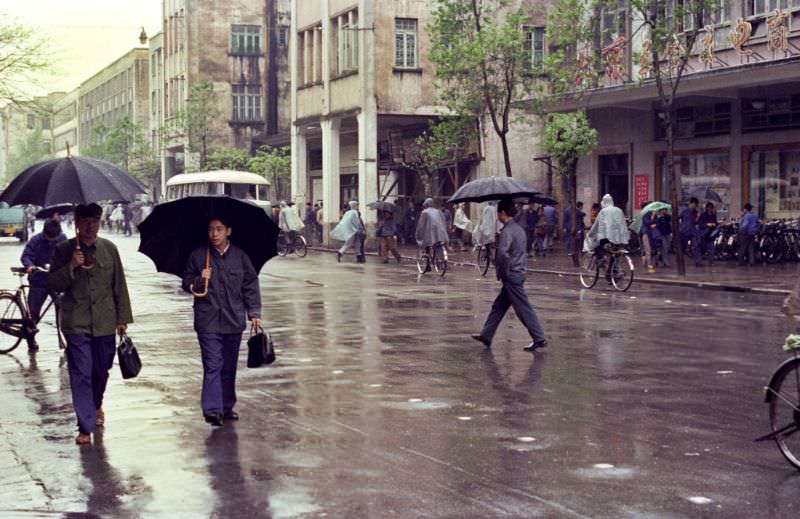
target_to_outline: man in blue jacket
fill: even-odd
[[[526,241],[525,231],[512,219],[516,210],[512,201],[507,199],[498,204],[498,219],[503,225],[497,242],[496,261],[496,276],[502,283],[502,288],[494,303],[480,334],[472,335],[472,338],[490,347],[497,328],[508,310],[512,305],[518,318],[527,329],[533,341],[524,350],[531,352],[547,346],[543,329],[529,301],[524,285],[527,270]]]
[[[28,297],[28,304],[34,321],[38,322],[43,304],[50,292],[47,286],[47,273],[36,269],[48,269],[52,261],[56,246],[68,238],[63,234],[59,222],[54,220],[48,220],[45,224],[42,232],[33,236],[26,245],[20,260],[27,270],[30,287]],[[28,339],[28,346],[30,351],[38,351],[38,345],[35,339],[35,334],[31,334]]]
[[[758,219],[752,212],[752,204],[746,203],[743,208],[742,213],[742,217],[739,229],[739,239],[740,245],[738,253],[739,264],[744,266],[746,261],[749,266],[753,266],[755,261],[754,257],[755,251],[755,238],[759,229]]]
[[[687,245],[691,242],[692,256],[697,267],[701,266],[700,241],[697,225],[699,215],[697,210],[699,203],[698,198],[691,197],[688,207],[682,209],[679,215],[679,225],[681,253],[685,254]]]
[[[234,230],[226,224],[223,218],[215,218],[208,222],[209,244],[195,250],[189,258],[183,278],[183,290],[194,293],[194,326],[200,345],[204,374],[201,401],[205,421],[213,426],[222,426],[224,420],[238,420],[238,415],[233,409],[236,402],[235,386],[238,356],[243,332],[248,318],[253,328],[260,328],[261,300],[257,274],[247,254],[228,240]],[[207,253],[210,259],[209,266],[205,268]]]

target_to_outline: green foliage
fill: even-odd
[[[512,10],[506,0],[434,0],[433,21],[428,29],[431,39],[429,58],[436,68],[436,84],[441,103],[454,115],[463,118],[488,118],[503,147],[507,175],[512,175],[506,137],[509,132],[513,105],[530,97],[533,88],[534,74],[530,67],[530,55],[526,48],[525,28],[530,20],[523,10]]]
[[[206,165],[206,170],[230,170],[245,171],[249,169],[251,159],[245,149],[239,148],[217,148],[212,151],[208,158]]]
[[[455,175],[459,162],[465,158],[465,151],[470,142],[478,139],[475,119],[468,117],[448,117],[431,123],[429,129],[422,133],[415,141],[413,164],[407,164],[418,173],[423,186],[424,194],[429,195],[439,194],[432,191],[433,176],[443,169],[451,175],[454,187],[458,187],[457,177]]]
[[[90,143],[82,151],[82,155],[108,161],[120,167],[149,185],[156,183],[160,172],[160,163],[146,136],[145,131],[128,117],[122,117],[111,128],[101,124],[94,128]]]
[[[26,93],[26,89],[40,82],[42,74],[48,72],[50,68],[47,42],[43,39],[31,28],[25,26],[0,11],[0,102],[8,101],[18,102],[29,97]]]
[[[209,169],[207,163],[209,156],[211,142],[220,132],[217,122],[223,112],[218,106],[218,99],[212,83],[208,81],[203,81],[191,86],[186,101],[186,106],[173,117],[166,121],[162,129],[161,137],[164,142],[169,143],[181,138],[186,138],[188,151],[199,154],[200,159],[199,167],[201,171]]]
[[[45,144],[43,140],[44,136],[40,128],[27,134],[24,139],[18,142],[10,154],[6,180],[10,180],[27,168],[39,162],[52,158],[51,150]]]
[[[590,154],[596,148],[598,141],[598,131],[591,126],[585,109],[576,112],[566,113],[553,113],[548,115],[544,132],[543,146],[557,166],[558,173],[562,175],[574,175],[577,162],[580,157]]]
[[[287,186],[291,173],[291,156],[289,147],[279,147],[261,146],[258,150],[255,157],[252,157],[249,162],[250,171],[262,175],[271,182],[275,200],[285,199],[289,191]]]

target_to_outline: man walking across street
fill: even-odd
[[[746,261],[749,266],[753,266],[755,262],[755,238],[759,228],[757,217],[752,212],[752,205],[748,203],[743,207],[741,220],[739,230],[739,237],[740,247],[738,253],[739,264],[744,266]]]
[[[679,216],[679,224],[681,253],[685,255],[687,246],[691,241],[692,256],[697,267],[701,267],[700,237],[698,232],[697,223],[699,215],[697,210],[699,203],[698,198],[692,197],[688,206],[682,209]]]
[[[77,205],[75,210],[76,238],[61,243],[56,247],[48,279],[48,290],[62,292],[62,329],[67,341],[67,359],[73,405],[77,416],[79,432],[75,443],[88,444],[97,426],[104,426],[103,397],[115,353],[115,333],[124,333],[133,320],[124,271],[118,250],[112,242],[98,237],[102,208],[96,204]]]
[[[502,289],[494,302],[490,313],[480,333],[471,337],[490,348],[496,330],[509,308],[513,307],[518,318],[526,327],[533,341],[524,350],[532,352],[547,345],[543,329],[529,301],[524,285],[527,270],[526,239],[524,231],[513,219],[515,209],[512,200],[507,199],[500,202],[498,209],[498,220],[503,224],[497,244],[496,263],[497,278],[502,282]]]
[[[224,420],[238,420],[239,416],[234,410],[236,399],[235,384],[240,345],[247,318],[254,330],[260,327],[261,300],[257,274],[248,256],[238,247],[230,243],[229,238],[234,230],[221,218],[214,218],[208,222],[208,245],[196,249],[190,256],[184,273],[182,286],[185,291],[194,293],[194,326],[200,345],[204,373],[201,400],[205,421],[213,426],[222,426]],[[204,290],[207,282],[207,294],[196,295]],[[204,267],[208,256],[208,268]]]
[[[49,220],[44,225],[43,232],[35,235],[27,242],[20,261],[27,270],[30,287],[28,295],[28,304],[33,320],[38,322],[43,304],[50,292],[47,286],[47,272],[37,271],[37,267],[46,270],[50,266],[57,245],[68,238],[62,233],[59,221]],[[38,345],[35,338],[35,334],[31,334],[28,338],[29,351],[38,351]],[[57,304],[55,310],[60,311]]]

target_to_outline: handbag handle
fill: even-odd
[[[204,290],[201,292],[196,292],[192,287],[191,292],[194,296],[200,298],[208,296],[209,278],[204,278]],[[207,247],[205,262],[205,270],[209,269],[210,265],[210,244],[208,244]]]
[[[250,337],[258,333],[264,333],[264,329],[261,325],[255,326],[251,324],[250,333]]]

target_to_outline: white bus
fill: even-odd
[[[234,198],[251,201],[260,206],[270,207],[270,183],[262,176],[249,172],[225,170],[202,172],[177,175],[169,179],[166,184],[166,197],[168,201],[195,195],[228,195]]]

